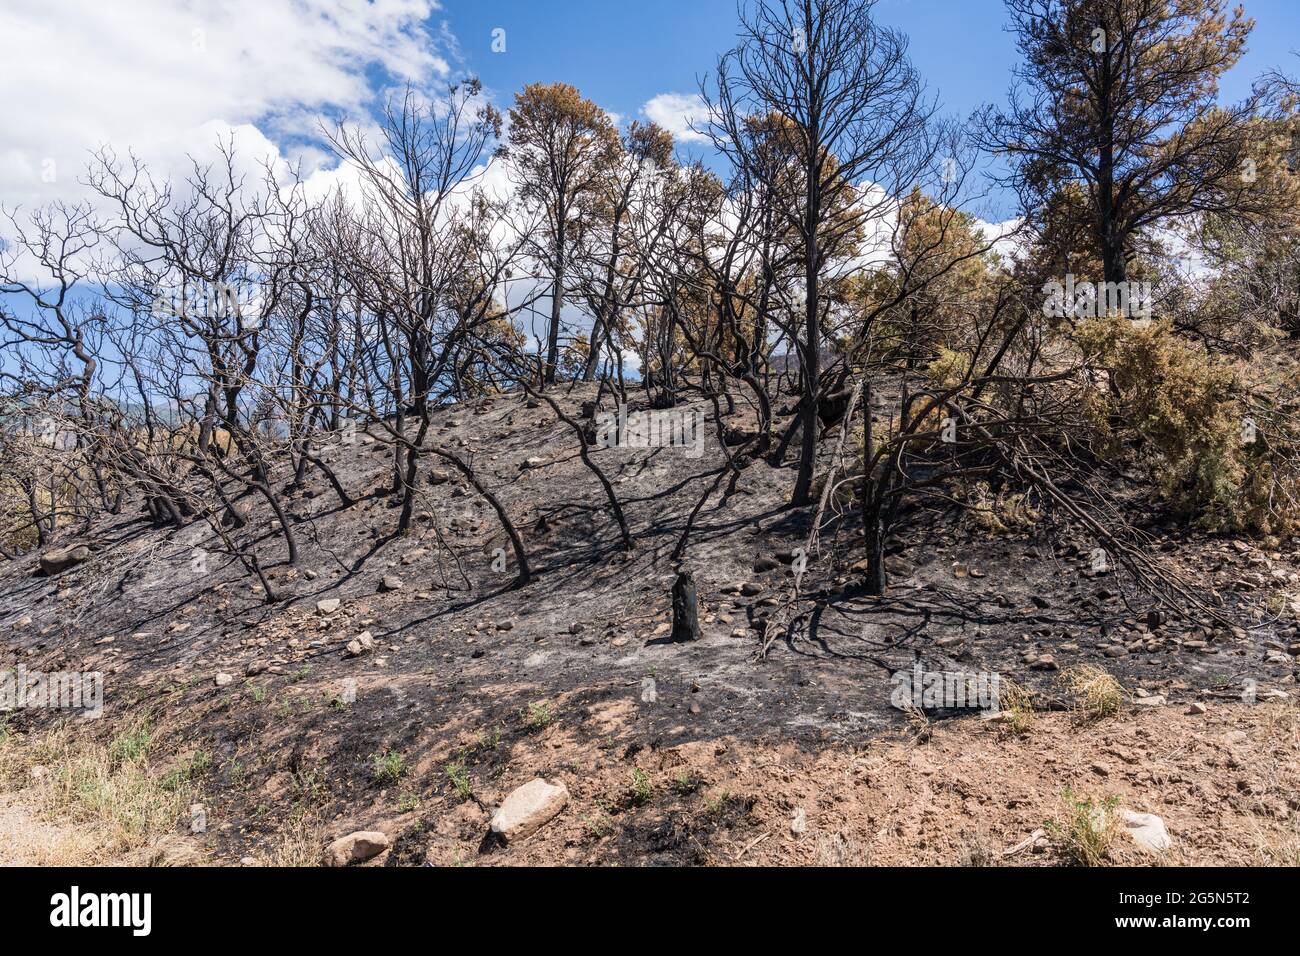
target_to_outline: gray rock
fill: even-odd
[[[566,804],[569,794],[563,783],[551,784],[542,779],[538,778],[514,790],[503,802],[491,818],[490,827],[494,834],[507,843],[523,839],[538,831],[560,813]]]
[[[335,613],[341,605],[341,600],[336,598],[319,600],[316,605],[318,612],[327,615]]]
[[[54,576],[87,560],[90,556],[90,549],[84,545],[73,545],[60,549],[49,550],[39,557],[39,566],[42,573],[46,576]]]
[[[391,575],[384,575],[381,581],[380,587],[380,591],[384,592],[388,592],[401,590],[404,586],[404,582],[399,576]]]

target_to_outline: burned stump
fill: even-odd
[[[699,640],[701,636],[699,625],[697,591],[693,577],[689,571],[684,570],[679,573],[672,590],[673,624],[671,638],[674,643],[694,641]]]

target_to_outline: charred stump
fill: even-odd
[[[679,573],[672,590],[673,624],[671,638],[674,643],[687,642],[699,640],[701,636],[698,618],[698,603],[696,586],[690,571],[684,570]]]

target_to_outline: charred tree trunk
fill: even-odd
[[[674,643],[697,641],[701,636],[698,618],[698,603],[696,586],[690,570],[681,570],[678,575],[672,590],[673,624],[671,638]]]
[[[881,510],[882,498],[874,475],[873,458],[874,428],[871,413],[871,386],[869,378],[862,391],[862,413],[864,441],[862,493],[865,547],[867,564],[865,586],[867,595],[883,596],[887,586],[887,578],[884,563],[884,539]]]

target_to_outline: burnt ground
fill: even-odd
[[[857,595],[853,531],[827,535],[808,572],[818,611],[757,661],[761,623],[791,586],[790,554],[804,543],[810,513],[785,510],[793,473],[754,463],[727,498],[715,493],[697,516],[686,560],[699,586],[703,640],[670,644],[672,549],[723,459],[710,429],[703,458],[672,448],[597,451],[625,509],[638,546],[626,554],[595,477],[579,461],[576,435],[545,406],[502,395],[439,413],[433,439],[466,455],[524,533],[536,579],[520,589],[493,558],[507,543],[491,509],[457,478],[422,486],[415,530],[395,538],[396,504],[386,493],[391,450],[368,435],[327,448],[327,458],[358,504],[345,510],[319,475],[287,501],[304,554],[292,569],[266,512],[253,511],[261,558],[288,601],[270,606],[234,562],[214,552],[207,526],[160,532],[131,511],[64,535],[92,546],[92,559],[53,578],[34,577],[35,554],[0,566],[0,668],[105,672],[105,719],[79,722],[75,732],[105,739],[147,716],[171,761],[205,755],[197,788],[211,821],[208,833],[184,836],[188,854],[213,863],[283,861],[291,843],[310,857],[332,837],[357,829],[384,829],[396,842],[379,863],[991,862],[1057,811],[1064,788],[1124,797],[1130,807],[1165,815],[1182,861],[1277,862],[1294,850],[1300,781],[1294,713],[1300,556],[1295,541],[1250,542],[1206,536],[1171,521],[1116,475],[1116,487],[1165,563],[1220,599],[1238,628],[1204,625],[1176,614],[1147,618],[1157,605],[1120,572],[1093,573],[1090,539],[1050,512],[990,535],[954,509],[917,510],[891,549],[892,591],[882,600]],[[969,716],[935,711],[927,727],[890,706],[891,674],[920,662],[926,669],[996,673],[1060,705],[1060,671],[1090,663],[1115,674],[1128,698],[1121,715],[1081,726],[1073,715],[1052,713],[1021,737]],[[538,775],[565,781],[573,797],[561,818],[524,845],[486,852],[486,812],[514,787]],[[51,729],[48,712],[11,713],[9,737],[32,742]],[[344,648],[365,631],[375,646],[357,658]],[[558,399],[572,415],[589,393],[580,387]],[[400,767],[385,776],[375,768],[380,754],[400,754]],[[1008,862],[1057,859],[1030,849]],[[396,574],[403,587],[382,592],[382,577]],[[1209,714],[1183,714],[1189,703],[1209,704]],[[329,597],[342,602],[332,614],[316,607]],[[808,822],[798,834],[788,824],[797,812]],[[1240,702],[1248,681],[1257,702]],[[1136,703],[1162,695],[1163,708]]]

